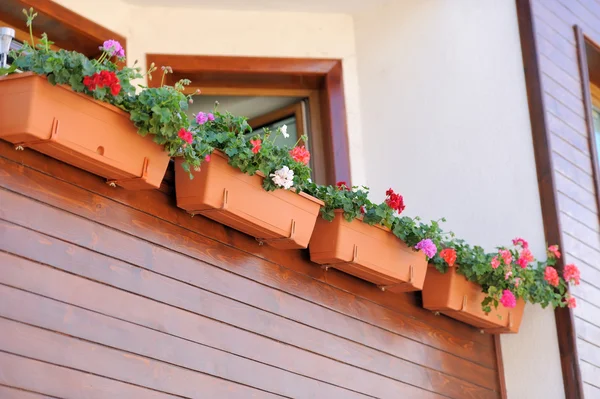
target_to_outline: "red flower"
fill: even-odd
[[[193,134],[184,128],[181,128],[178,132],[178,136],[184,141],[187,143],[192,143],[193,139]]]
[[[525,248],[521,251],[520,256],[517,262],[521,268],[526,268],[529,263],[534,261],[534,258],[530,250],[526,247],[523,247]]]
[[[566,303],[568,307],[569,308],[574,309],[572,308],[576,308],[576,298],[574,297],[569,295],[566,299]]]
[[[387,197],[385,201],[385,202],[388,206],[394,210],[395,210],[400,214],[405,208],[403,198],[401,195],[394,193],[394,192],[391,188],[386,191],[386,195]]]
[[[440,253],[440,257],[450,266],[454,266],[457,257],[455,249],[451,248],[444,248]]]
[[[366,212],[366,208],[363,204],[360,208],[361,215],[362,214],[364,215]]]
[[[291,157],[297,162],[301,163],[307,166],[310,160],[310,155],[309,151],[304,147],[306,146],[300,146],[302,147],[297,147],[293,148],[290,152]]]
[[[560,253],[558,245],[553,245],[548,247],[548,255],[552,257],[554,257],[558,259],[561,257],[561,253]]]
[[[256,154],[260,151],[262,142],[260,138],[258,139],[251,139],[250,142],[251,143],[253,147],[251,150],[254,154]]]
[[[121,87],[119,83],[116,83],[110,86],[111,90],[111,94],[114,96],[117,96],[119,93],[121,89]]]
[[[559,286],[559,277],[557,271],[552,267],[550,266],[546,267],[546,268],[544,272],[544,279],[551,285],[555,287]]]
[[[580,283],[580,272],[576,265],[572,264],[567,264],[569,265],[565,265],[564,269],[563,274],[565,280],[574,284],[575,285],[579,285]]]
[[[118,78],[114,72],[104,70],[91,76],[84,76],[83,83],[89,91],[93,91],[97,89],[101,89],[106,87],[110,88],[110,93],[114,96],[118,95],[121,89],[120,82]]]
[[[346,182],[344,181],[340,181],[336,183],[337,188],[340,190],[348,190],[348,187]]]

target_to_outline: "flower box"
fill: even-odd
[[[211,161],[203,164],[200,171],[195,173],[192,180],[180,165],[182,160],[178,158],[175,172],[177,206],[192,214],[200,214],[254,237],[260,242],[282,249],[298,249],[307,247],[323,202],[305,193],[298,194],[292,191],[280,189],[270,192],[264,190],[262,184],[265,177],[260,173],[250,176],[229,165],[226,155],[219,151],[214,151]]]
[[[515,308],[507,308],[499,304],[496,310],[492,305],[492,311],[487,314],[483,311],[481,304],[486,295],[478,284],[469,281],[462,275],[457,272],[457,267],[449,267],[447,273],[441,273],[431,264],[427,273],[422,294],[424,308],[442,313],[450,317],[471,325],[489,333],[517,333],[521,324],[525,303],[523,299],[518,299]]]
[[[422,289],[427,271],[427,260],[422,251],[415,251],[399,239],[387,228],[376,225],[369,225],[355,218],[351,223],[344,219],[341,210],[337,210],[334,219],[330,222],[321,218],[318,220],[309,245],[310,257],[313,262],[337,269],[377,285],[382,289],[394,292],[402,292],[413,291]]]
[[[106,178],[109,182],[131,190],[159,188],[170,158],[161,146],[153,142],[150,136],[143,137],[137,134],[137,130],[127,113],[113,106],[75,92],[67,87],[50,85],[45,78],[31,73],[23,73],[0,77],[0,137],[14,144],[17,149],[28,147],[69,164]]]

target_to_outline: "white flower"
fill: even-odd
[[[286,166],[283,167],[271,174],[270,175],[274,184],[285,189],[290,189],[293,185],[294,171],[290,169]]]
[[[289,138],[290,135],[287,132],[287,125],[282,125],[280,128],[281,131],[284,138]]]

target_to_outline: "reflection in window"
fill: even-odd
[[[592,113],[593,118],[594,130],[597,154],[600,158],[600,109],[596,108],[593,108]],[[598,159],[597,162],[600,162],[600,159]]]
[[[285,138],[281,135],[277,135],[275,142],[276,145],[281,146],[286,146],[293,147],[298,140],[298,136],[296,120],[296,116],[291,116],[273,123],[254,129],[252,133],[247,135],[249,138],[254,136],[258,134],[262,138],[265,132],[265,129],[269,130],[271,134],[275,134],[276,130],[283,125],[287,125],[287,133],[290,137]]]

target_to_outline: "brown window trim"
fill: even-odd
[[[126,38],[50,0],[1,0],[0,5],[0,19],[3,24],[11,26],[17,30],[17,37],[20,41],[29,39],[29,34],[25,27],[26,19],[21,10],[33,7],[38,14],[33,25],[33,35],[39,38],[43,32],[47,33],[50,40],[54,42],[57,47],[80,52],[89,57],[94,57],[100,54],[99,46],[106,40],[111,39],[119,41],[126,50]]]
[[[538,182],[546,242],[555,243],[564,248],[561,232],[556,187],[554,180],[554,172],[550,142],[549,131],[547,125],[540,68],[537,49],[535,28],[531,0],[516,0],[516,5],[523,63],[531,126]],[[583,399],[584,395],[576,341],[573,311],[568,308],[556,308],[555,317],[564,386],[565,396],[570,399]],[[563,263],[560,259],[556,267],[562,273]]]
[[[338,181],[351,182],[349,151],[341,60],[331,59],[311,59],[289,58],[175,55],[160,54],[148,54],[146,58],[147,65],[154,62],[156,66],[171,66],[175,73],[167,76],[167,85],[183,78],[190,79],[195,86],[190,87],[191,92],[199,87],[204,94],[238,95],[273,95],[306,96],[311,104],[319,104],[310,110],[311,118],[318,118],[322,121],[321,144],[313,147],[313,151],[323,150],[323,154],[314,153],[316,159],[323,159],[324,165],[315,165],[316,178],[320,183],[333,184]],[[148,82],[149,87],[157,87],[160,83],[159,78]]]

